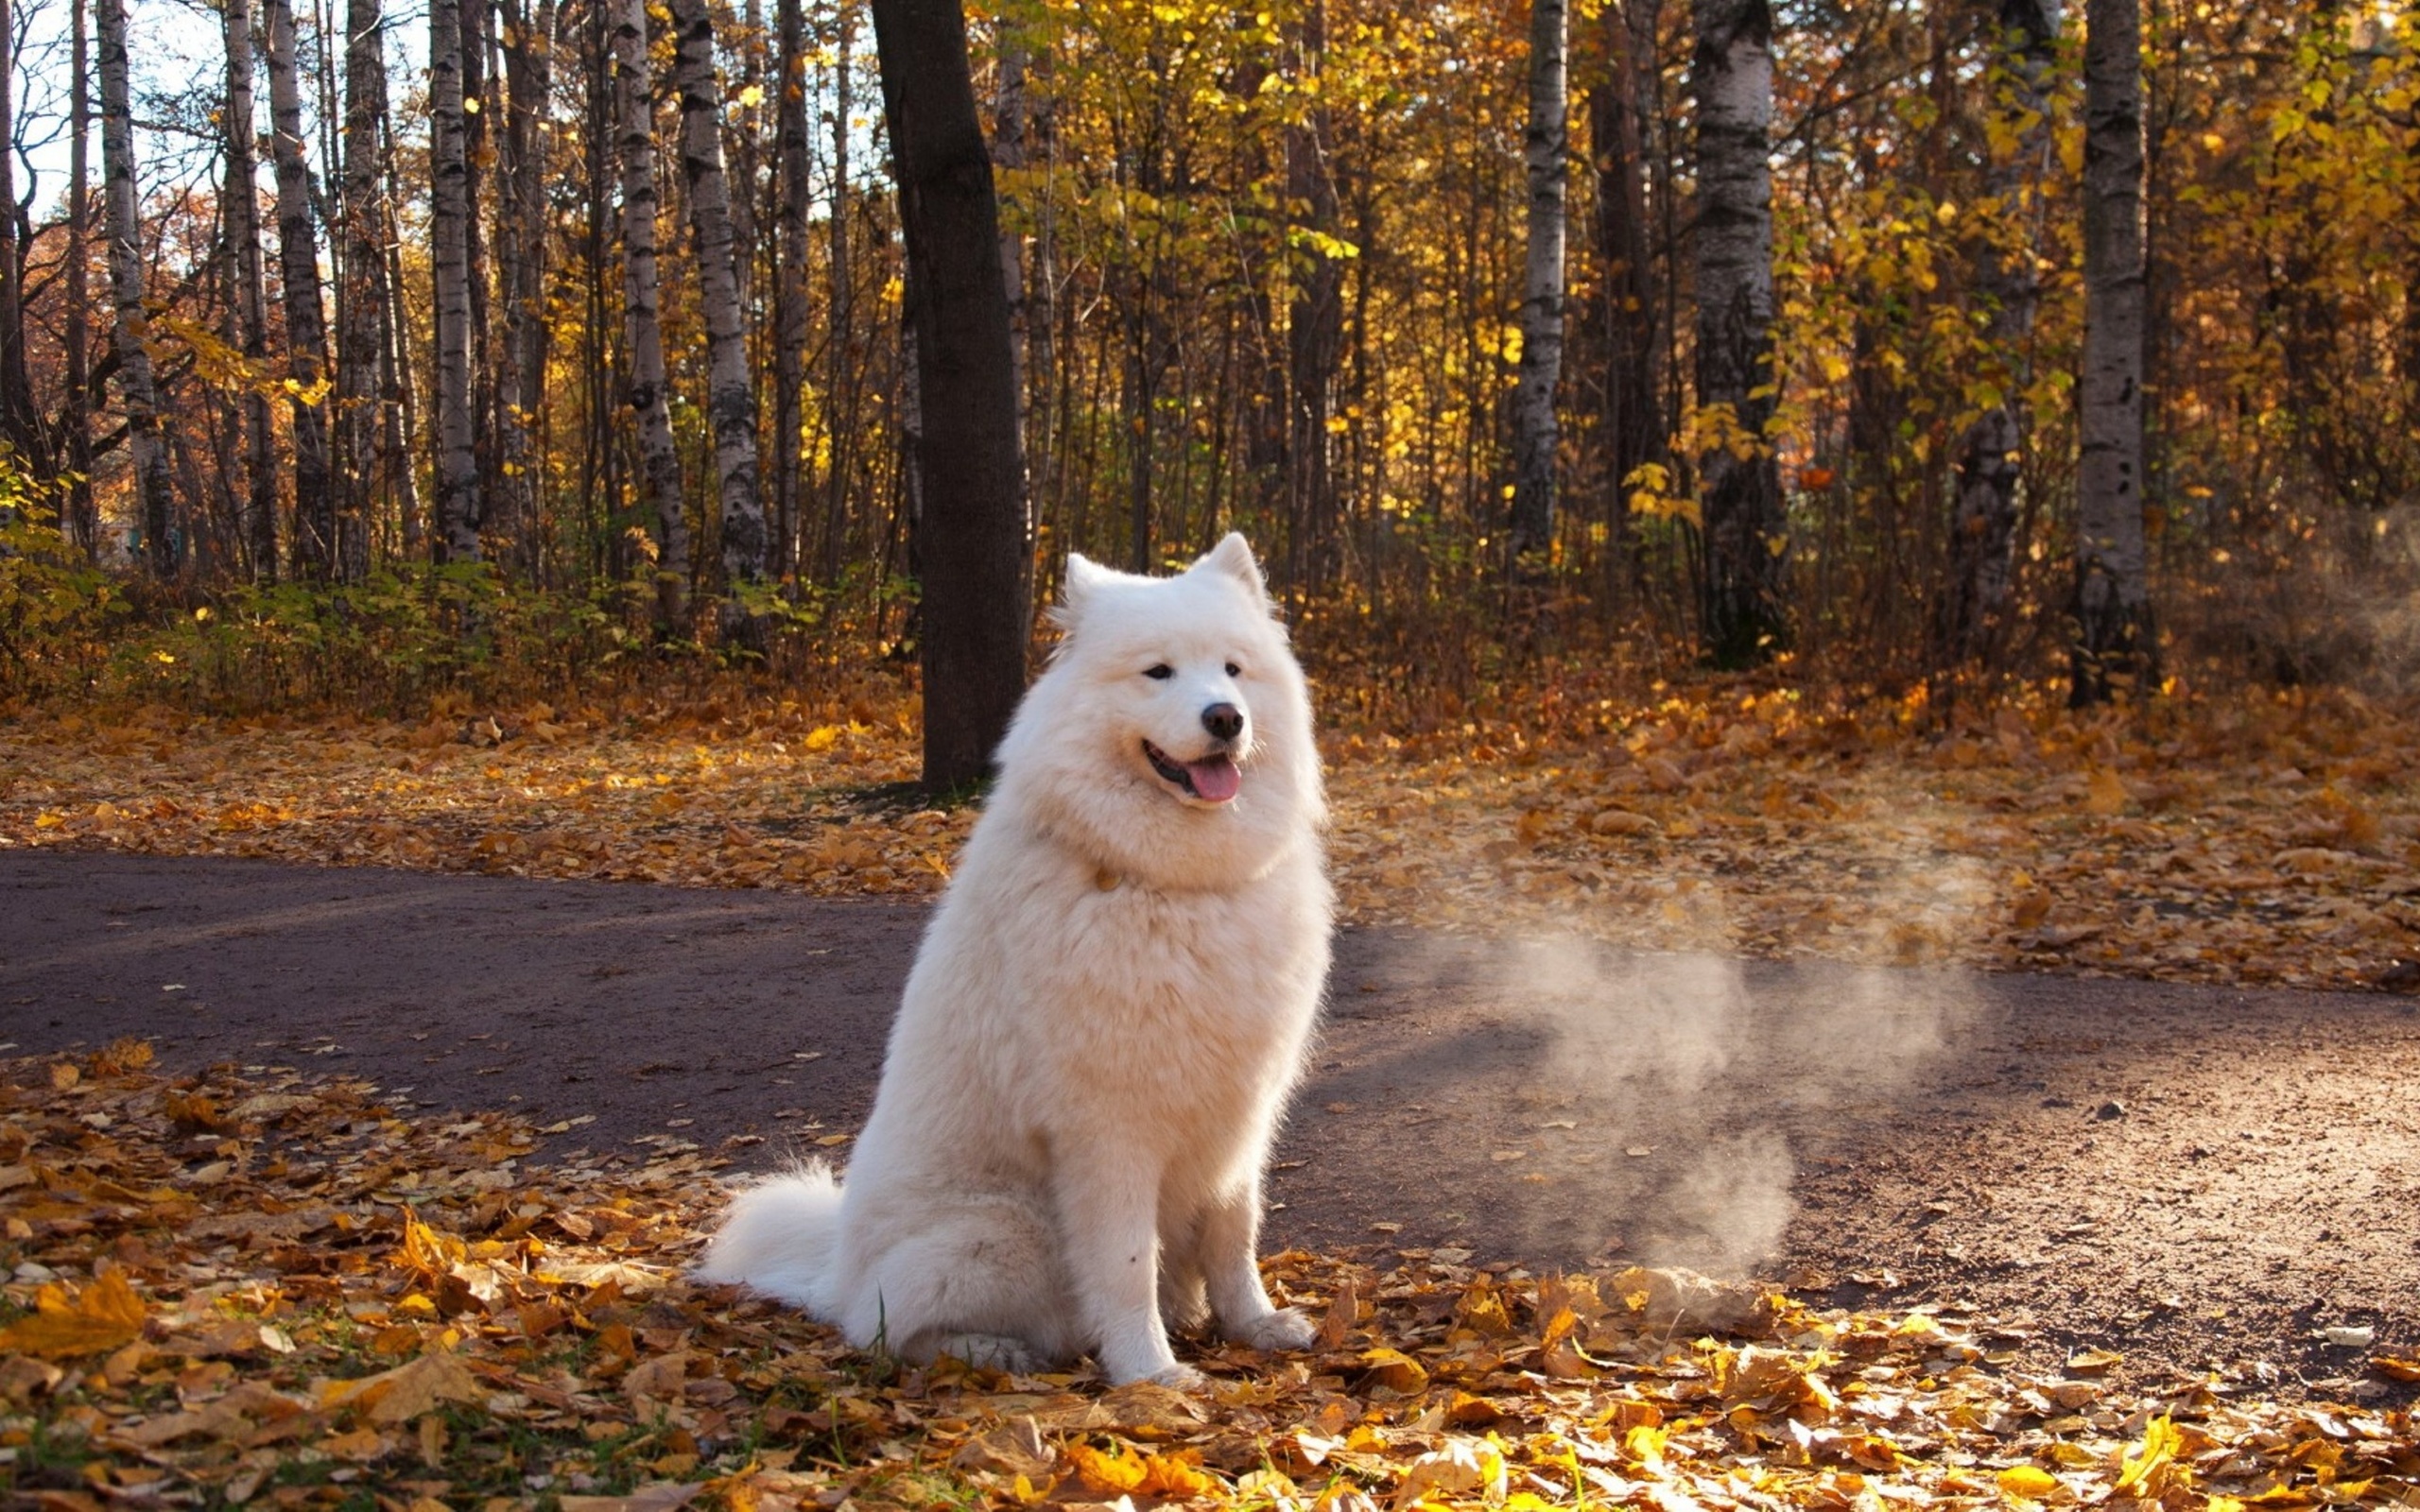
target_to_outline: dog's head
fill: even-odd
[[[1232,533],[1183,573],[1164,579],[1127,575],[1071,555],[1063,601],[1054,615],[1064,635],[1049,669],[1029,693],[1002,752],[1003,783],[1047,808],[1055,824],[1081,829],[1105,863],[1142,876],[1198,876],[1198,885],[1214,885],[1321,819],[1321,801],[1306,689],[1245,539]]]

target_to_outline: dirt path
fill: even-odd
[[[2369,1350],[2326,1343],[2324,1329],[2372,1328],[2378,1351],[2420,1354],[2420,1015],[2409,1000],[2060,978],[1868,971],[1347,930],[1340,937],[1328,1023],[1270,1181],[1274,1245],[1449,1247],[1540,1265],[1614,1255],[1767,1274],[1851,1304],[1970,1310],[2005,1324],[2017,1360],[2035,1365],[2093,1346],[2124,1354],[2121,1375],[2273,1366],[2270,1389],[2407,1400],[2413,1391],[2364,1373]],[[580,1118],[560,1148],[765,1136],[730,1152],[743,1171],[854,1130],[871,1103],[886,1026],[925,917],[922,907],[777,895],[78,853],[0,852],[0,1054],[35,1054],[148,1035],[171,1066],[222,1061],[349,1071],[424,1108],[518,1108],[542,1125]]]

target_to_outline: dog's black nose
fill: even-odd
[[[1242,712],[1233,704],[1222,702],[1208,706],[1202,711],[1201,721],[1206,730],[1215,737],[1223,741],[1233,741],[1242,732],[1245,721]]]

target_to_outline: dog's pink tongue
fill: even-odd
[[[1222,755],[1185,764],[1197,796],[1206,801],[1222,802],[1234,799],[1240,790],[1240,771],[1231,759]]]

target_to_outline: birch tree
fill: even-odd
[[[470,266],[470,206],[463,87],[463,48],[460,0],[430,0],[431,156],[433,183],[431,205],[436,390],[436,549],[441,562],[470,562],[479,559],[480,492],[475,455]]]
[[[240,346],[251,373],[238,408],[244,436],[240,447],[247,477],[244,533],[254,574],[272,582],[277,573],[276,521],[279,488],[273,460],[270,406],[261,386],[268,371],[266,301],[258,219],[253,41],[251,0],[225,0],[222,16],[228,79],[223,127],[227,163],[221,207],[233,277],[233,309]]]
[[[291,0],[265,0],[272,120],[272,153],[276,168],[280,264],[291,381],[296,386],[289,417],[294,453],[295,542],[297,558],[316,576],[332,576],[337,554],[335,516],[331,490],[325,395],[326,346],[311,178],[305,154]]]
[[[731,202],[721,144],[721,100],[714,65],[714,36],[705,0],[669,0],[676,42],[675,80],[683,117],[681,159],[708,342],[709,388],[708,411],[714,440],[720,554],[728,594],[721,620],[726,633],[740,632],[750,618],[740,603],[743,590],[763,580],[769,553],[757,453],[757,408],[742,315]]]
[[[1029,530],[1019,450],[1014,369],[991,163],[976,108],[962,11],[955,0],[874,0],[873,9],[916,318],[916,361],[924,422],[920,444],[925,513],[919,533],[923,576],[921,643],[925,696],[924,783],[956,788],[982,778],[1023,690],[1030,622]]]
[[[622,0],[615,11],[613,39],[618,96],[617,146],[621,167],[625,319],[631,377],[625,398],[636,426],[640,462],[640,507],[655,518],[657,633],[666,639],[684,639],[688,633],[689,538],[683,507],[681,471],[670,424],[659,311],[660,297],[656,226],[660,199],[655,169],[652,78],[648,42],[646,0]]]
[[[126,417],[146,566],[155,577],[164,580],[176,576],[179,555],[171,536],[171,472],[147,342],[145,274],[130,111],[125,0],[95,0],[95,24],[101,98],[104,191],[120,391]]]
[[[1696,45],[1691,77],[1699,108],[1697,133],[1698,198],[1695,237],[1697,401],[1701,414],[1701,502],[1704,548],[1701,599],[1701,632],[1707,655],[1716,664],[1736,667],[1763,661],[1781,646],[1788,631],[1781,587],[1787,538],[1776,463],[1765,433],[1774,408],[1772,236],[1769,157],[1772,97],[1772,13],[1768,0],[1693,0]]]
[[[2023,391],[2030,374],[2025,356],[2040,300],[2032,229],[2049,140],[2047,88],[2061,18],[2061,0],[1999,0],[1998,35],[1985,86],[1991,91],[1986,135],[1993,147],[1984,180],[1990,208],[1976,282],[1987,313],[1982,342],[1993,367],[1984,376],[1995,391],[1962,438],[1939,636],[1941,660],[1949,663],[1995,660],[2008,627],[2024,428]]]
[[[2145,164],[2140,0],[2089,0],[2086,12],[2084,172],[2083,207],[2085,302],[2083,369],[2079,385],[2078,571],[2070,698],[2076,706],[2105,702],[2119,694],[2145,692],[2157,668],[2149,590],[2142,482],[2145,245],[2143,204]]]
[[[386,168],[380,129],[388,109],[382,0],[348,0],[341,185],[341,242],[337,371],[335,476],[340,494],[336,506],[342,548],[337,556],[349,576],[356,538],[362,534],[378,479],[385,475],[387,399],[382,380],[388,319],[385,213],[381,193]]]
[[[1564,345],[1564,270],[1566,238],[1567,72],[1568,23],[1565,0],[1532,0],[1530,31],[1529,100],[1525,149],[1528,186],[1527,246],[1523,298],[1518,317],[1521,349],[1512,401],[1513,476],[1510,546],[1517,572],[1542,567],[1552,543],[1557,498],[1559,427],[1555,404]]]
[[[12,94],[17,29],[11,0],[0,0],[0,431],[21,457],[31,461],[48,455],[48,449],[41,444],[41,422],[34,402],[26,352],[26,248],[20,236],[19,202],[14,184],[16,136]]]
[[[89,406],[91,384],[87,238],[90,223],[88,190],[88,149],[90,86],[85,0],[71,0],[70,185],[68,191],[68,257],[66,272],[65,369],[67,391],[63,409],[70,484],[63,527],[73,547],[89,561],[97,552],[98,519],[91,477],[93,459]]]

